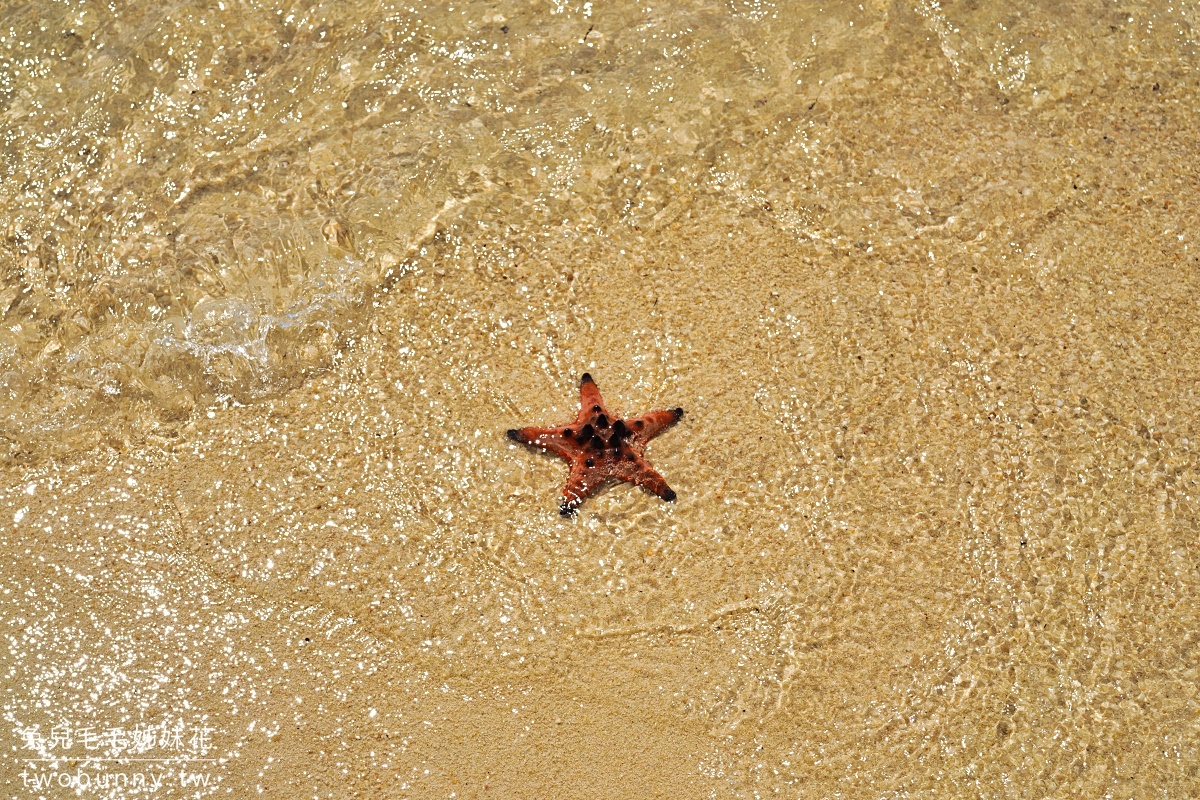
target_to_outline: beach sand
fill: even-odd
[[[1200,793],[1200,572],[1197,383],[1200,348],[1195,13],[1152,5],[1026,4],[1002,11],[965,5],[601,4],[457,7],[185,5],[168,9],[137,2],[114,12],[81,3],[44,18],[25,5],[9,11],[2,124],[7,134],[4,365],[4,489],[0,494],[0,687],[5,793],[11,797],[126,796],[194,796],[483,798],[1184,797]],[[679,494],[671,505],[623,483],[590,498],[572,520],[556,513],[566,464],[508,441],[505,429],[572,420],[585,370],[620,415],[683,406],[687,415],[650,445],[647,456]]]

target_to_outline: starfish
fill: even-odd
[[[632,483],[671,503],[677,496],[662,476],[645,461],[643,454],[649,440],[680,419],[684,413],[682,408],[654,411],[633,419],[618,419],[607,410],[599,389],[590,374],[584,373],[580,384],[581,406],[574,423],[551,428],[531,427],[507,430],[507,435],[512,440],[555,453],[570,462],[570,474],[564,488],[560,511],[563,516],[571,516],[583,500],[611,479]]]

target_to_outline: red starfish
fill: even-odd
[[[656,411],[628,420],[617,419],[607,411],[598,387],[590,375],[585,373],[580,383],[581,407],[573,424],[549,428],[531,427],[507,430],[510,439],[558,454],[570,462],[571,472],[564,488],[560,514],[570,516],[584,499],[610,479],[633,483],[669,502],[676,500],[676,494],[661,476],[643,458],[645,447],[651,439],[683,416],[683,408]]]

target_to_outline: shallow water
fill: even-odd
[[[7,227],[0,245],[0,457],[4,462],[0,539],[13,564],[0,575],[3,783],[12,797],[90,794],[447,797],[1185,797],[1200,791],[1197,331],[1196,10],[1188,5],[778,3],[260,4],[32,2],[0,9],[0,204]],[[683,406],[688,412],[647,454],[680,495],[672,505],[622,484],[591,498],[572,521],[556,514],[564,464],[508,442],[506,428],[569,420],[581,372],[592,372],[617,413]]]

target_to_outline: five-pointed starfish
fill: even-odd
[[[656,411],[628,420],[617,419],[608,412],[598,387],[590,375],[585,373],[580,384],[581,406],[574,423],[552,428],[531,427],[507,430],[508,438],[561,456],[570,462],[571,472],[564,488],[560,514],[570,516],[584,499],[610,479],[633,483],[669,502],[676,500],[676,494],[661,476],[642,457],[648,441],[683,416],[683,408]]]

